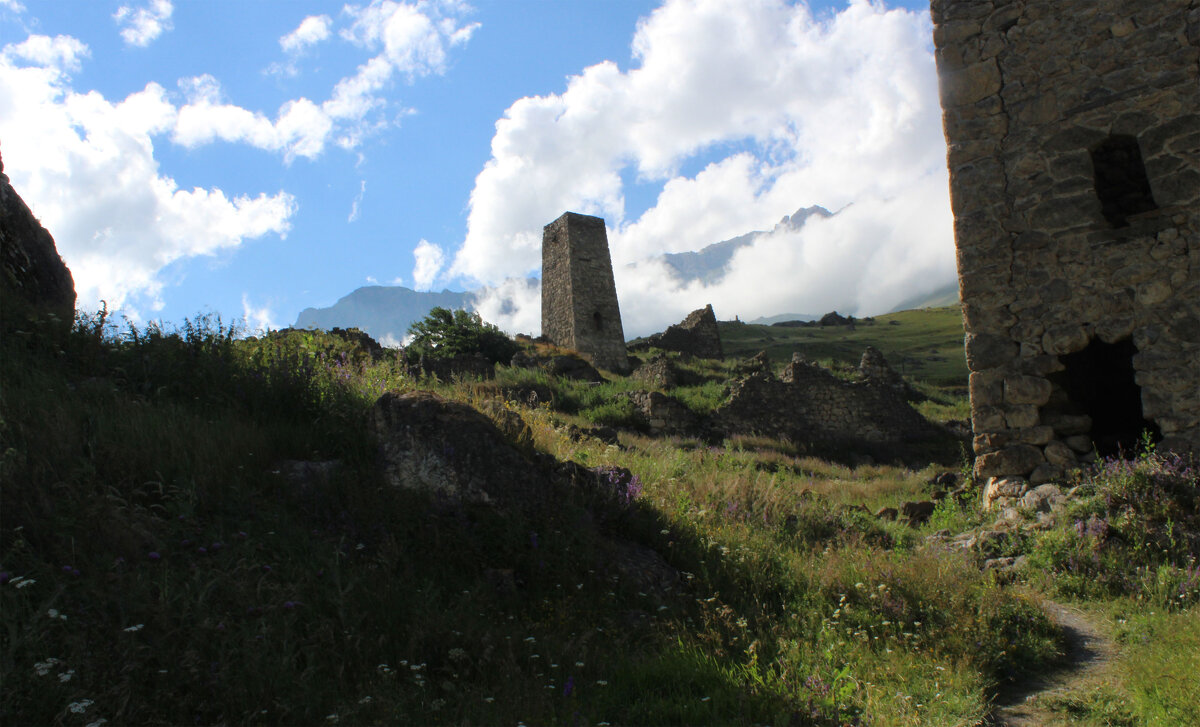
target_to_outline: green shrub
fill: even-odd
[[[447,358],[480,353],[492,363],[508,363],[520,346],[494,325],[483,321],[478,313],[461,309],[452,311],[441,307],[434,307],[425,318],[413,324],[408,331],[413,338],[407,349],[410,359],[422,355],[438,358]]]

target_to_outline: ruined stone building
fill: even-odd
[[[1175,451],[1200,450],[1200,2],[1192,0],[932,0],[932,10],[964,317],[977,475],[1024,476],[1036,482],[1054,479],[1096,450],[1105,455],[1133,448],[1144,431]]]
[[[576,350],[598,367],[624,373],[629,367],[604,222],[601,218],[568,212],[544,227],[542,250],[542,334],[556,345]]]

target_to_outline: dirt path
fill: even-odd
[[[1053,671],[1006,687],[997,695],[985,724],[997,727],[1041,727],[1066,723],[1044,705],[1043,698],[1052,695],[1062,695],[1087,688],[1091,685],[1106,682],[1111,678],[1109,667],[1115,657],[1116,647],[1094,622],[1078,610],[1049,600],[1043,600],[1042,606],[1048,616],[1064,630],[1066,637],[1066,654],[1060,666]]]

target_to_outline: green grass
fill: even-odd
[[[919,380],[938,387],[965,388],[968,373],[963,352],[963,328],[961,310],[956,307],[904,311],[875,317],[870,321],[858,321],[853,329],[846,326],[811,327],[787,327],[725,322],[719,324],[724,351],[728,357],[746,358],[765,350],[774,363],[785,363],[791,360],[794,351],[813,361],[832,360],[857,367],[866,346],[870,345],[879,349],[894,369],[908,378]]]
[[[628,414],[612,401],[644,384],[617,377],[595,386],[501,366],[495,382],[414,380],[394,356],[373,361],[340,338],[304,331],[244,340],[216,321],[189,321],[178,330],[118,331],[97,317],[71,331],[11,317],[0,340],[0,572],[0,722],[18,724],[87,723],[440,724],[974,724],[984,713],[992,686],[1054,660],[1059,635],[1032,601],[955,554],[923,546],[927,534],[980,523],[975,509],[945,502],[920,529],[861,513],[923,497],[935,467],[844,466],[806,455],[793,443],[742,435],[715,444],[622,431],[620,447],[570,436],[566,424],[620,423]],[[503,508],[450,502],[385,485],[378,472],[365,414],[380,392],[426,389],[478,405],[518,387],[544,387],[550,402],[517,409],[542,456],[528,464],[549,473],[553,460],[627,467],[645,488],[629,507],[553,480],[544,491]],[[716,404],[736,362],[679,362],[682,385],[670,392],[699,411]],[[1164,714],[1178,714],[1189,683],[1182,664],[1131,649],[1133,664],[1183,685],[1140,698]],[[338,460],[330,478],[296,483],[281,473],[284,460]],[[646,576],[657,568],[678,576],[667,584]],[[652,552],[659,565],[649,566],[631,554]]]

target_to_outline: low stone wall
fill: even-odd
[[[679,324],[669,326],[666,331],[652,335],[641,344],[640,348],[658,348],[663,350],[674,351],[699,358],[722,359],[724,356],[715,314],[710,304],[691,313]]]
[[[786,438],[798,442],[843,442],[862,441],[884,444],[895,444],[925,440],[943,435],[942,431],[919,414],[894,388],[871,381],[843,381],[817,365],[794,360],[778,379],[768,374],[757,373],[735,383],[728,401],[714,414],[719,427],[727,431],[753,433]]]

